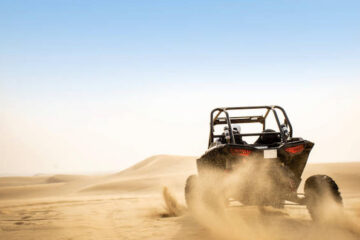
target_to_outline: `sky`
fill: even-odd
[[[220,106],[266,105],[281,105],[286,109],[294,128],[294,134],[316,143],[308,162],[360,161],[355,143],[360,132],[358,121],[360,114],[360,1],[208,1],[78,1],[74,0],[12,1],[2,0],[0,7],[0,175],[28,175],[42,173],[77,173],[119,171],[155,154],[170,154],[200,156],[207,148],[210,110]]]

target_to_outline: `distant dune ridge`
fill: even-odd
[[[125,176],[134,175],[132,176],[141,175],[146,175],[148,176],[177,174],[188,173],[194,172],[196,167],[195,162],[196,157],[186,156],[159,155],[157,155],[148,158],[142,161],[127,169],[116,174],[118,176]]]
[[[186,156],[158,155],[148,158],[123,171],[113,174],[98,176],[72,175],[36,176],[30,177],[6,177],[0,178],[0,200],[5,199],[20,198],[22,197],[29,198],[59,196],[89,193],[134,193],[138,192],[149,193],[156,193],[162,190],[164,185],[177,190],[183,188],[186,177],[196,172],[196,157]],[[308,164],[303,175],[303,179],[313,174],[327,174],[333,177],[338,183],[343,194],[352,194],[360,192],[360,162],[354,162],[352,163],[336,163],[314,164]]]
[[[195,164],[195,157],[183,156],[157,155],[146,159],[129,168],[117,173],[99,176],[71,175],[36,176],[30,177],[6,177],[0,178],[0,199],[38,198],[82,194],[89,194],[93,193],[97,194],[104,193],[110,194],[143,192],[147,194],[154,193],[161,190],[164,185],[177,188],[182,188],[185,177],[196,171]]]

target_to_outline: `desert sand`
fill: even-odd
[[[336,180],[341,190],[344,201],[345,213],[340,216],[335,214],[333,220],[326,223],[314,223],[310,218],[304,206],[289,206],[281,210],[269,208],[242,207],[238,206],[229,207],[223,215],[219,216],[206,210],[193,214],[186,210],[183,190],[186,177],[196,172],[195,157],[159,155],[144,160],[130,168],[115,174],[86,176],[82,175],[66,175],[19,177],[0,177],[0,240],[22,239],[50,240],[112,239],[258,239],[343,239],[347,240],[360,239],[360,163],[344,163],[310,164],[306,167],[303,179],[313,174],[328,174]]]

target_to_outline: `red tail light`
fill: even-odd
[[[285,151],[292,154],[301,153],[304,149],[305,148],[304,144],[300,144],[302,145],[299,145],[291,147],[285,149]]]
[[[233,148],[235,149],[230,149],[231,154],[237,156],[246,156],[250,155],[252,151],[247,149],[241,149]]]

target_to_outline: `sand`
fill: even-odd
[[[147,159],[124,171],[114,174],[93,176],[75,175],[66,175],[0,178],[0,239],[12,240],[17,239],[25,240],[30,239],[42,240],[57,239],[71,240],[90,239],[258,239],[343,239],[347,240],[360,239],[360,229],[358,223],[360,219],[360,163],[308,164],[303,179],[315,173],[328,174],[337,181],[344,199],[345,215],[334,215],[333,221],[326,223],[314,223],[310,218],[304,206],[290,206],[280,210],[269,208],[259,209],[255,207],[246,207],[234,206],[229,208],[220,216],[204,209],[196,213],[190,214],[185,207],[183,192],[186,177],[196,172],[194,157],[159,155]]]

